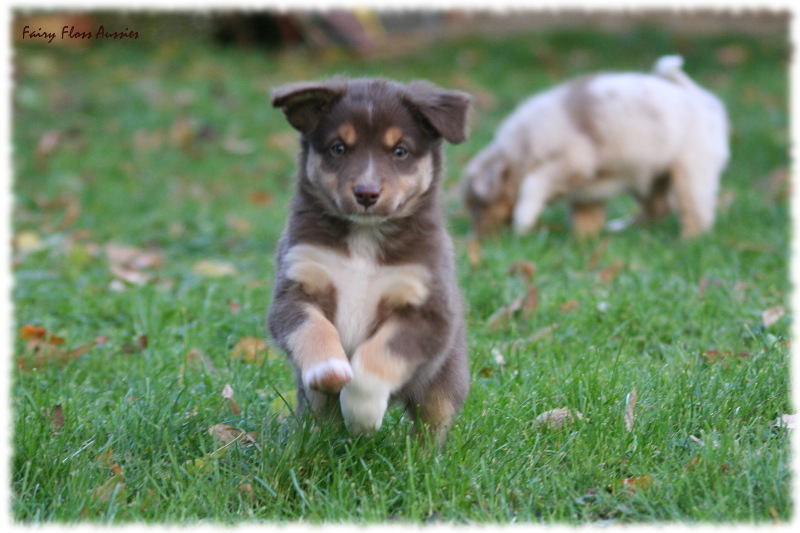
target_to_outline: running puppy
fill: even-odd
[[[557,199],[563,199],[570,204],[574,232],[579,236],[596,234],[604,227],[604,202],[621,193],[629,192],[641,203],[643,219],[657,219],[677,207],[684,237],[696,236],[710,229],[714,221],[720,177],[729,157],[728,124],[725,108],[719,99],[695,83],[681,70],[683,61],[679,56],[664,56],[656,63],[653,74],[625,73],[589,75],[558,86],[534,96],[525,102],[501,124],[493,141],[467,165],[463,180],[465,202],[471,213],[477,234],[482,234],[503,223],[512,223],[516,233],[524,234],[533,227],[544,207]]]
[[[310,409],[317,417],[334,415],[340,410],[348,430],[354,435],[373,433],[381,427],[385,411],[392,399],[403,403],[418,429],[428,427],[441,443],[450,424],[465,400],[469,379],[462,305],[455,275],[453,249],[439,201],[439,187],[443,165],[442,140],[457,144],[465,140],[471,99],[466,93],[444,90],[426,82],[399,83],[381,79],[334,80],[291,84],[274,90],[271,104],[282,109],[289,123],[301,133],[296,192],[277,251],[277,272],[268,321],[269,332],[295,365],[299,410]]]

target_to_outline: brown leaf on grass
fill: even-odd
[[[530,342],[533,342],[542,338],[548,336],[552,335],[553,331],[560,325],[558,323],[554,323],[539,330],[529,338]]]
[[[785,312],[785,308],[782,306],[777,306],[764,310],[762,313],[762,321],[765,328],[769,328],[780,320],[784,316]]]
[[[61,345],[65,343],[65,339],[48,332],[44,327],[29,324],[24,326],[20,329],[19,336],[21,340],[33,340],[42,341],[54,345]]]
[[[61,143],[62,137],[60,132],[56,130],[47,130],[41,136],[35,150],[35,159],[37,168],[40,172],[47,167],[50,157],[55,150]]]
[[[238,271],[235,266],[231,263],[223,261],[209,260],[200,260],[193,266],[192,271],[194,274],[206,277],[217,277],[234,276],[238,274]]]
[[[258,443],[253,433],[246,433],[242,430],[226,424],[215,424],[208,428],[208,433],[214,437],[218,446],[225,447],[237,442],[242,446],[254,446],[261,451],[261,447]]]
[[[114,494],[118,494],[122,492],[126,489],[126,485],[124,481],[124,477],[121,473],[120,475],[114,475],[94,491],[93,495],[94,499],[100,503],[107,503]]]
[[[750,55],[748,47],[738,44],[731,44],[722,47],[717,50],[715,56],[717,61],[724,67],[734,67],[740,65],[748,59]]]
[[[253,224],[248,220],[235,214],[231,214],[226,217],[226,223],[229,228],[235,231],[240,234],[245,234],[251,232],[253,229]]]
[[[222,391],[222,396],[229,401],[233,414],[238,416],[241,412],[240,408],[234,399],[234,392],[230,384],[226,383]]]
[[[646,490],[650,488],[654,485],[654,480],[653,476],[647,475],[624,478],[622,481],[622,486],[627,492],[632,493],[642,490]]]
[[[563,313],[567,313],[576,310],[580,308],[580,304],[578,300],[572,299],[559,306],[559,310]]]
[[[110,243],[103,248],[109,261],[109,267],[113,275],[118,279],[134,285],[143,285],[154,279],[154,274],[144,270],[160,268],[163,264],[163,256],[162,252],[144,250],[131,246]]]
[[[75,348],[69,349],[65,346],[66,340],[50,333],[43,327],[31,325],[26,325],[21,328],[19,335],[20,339],[27,341],[22,355],[17,358],[17,365],[20,370],[25,371],[41,368],[47,365],[63,366],[85,354],[93,347],[100,344],[97,339],[93,342],[80,345]]]
[[[271,192],[263,190],[253,190],[248,192],[247,197],[248,203],[254,206],[260,206],[267,207],[273,205],[274,201],[274,196]]]
[[[611,265],[600,269],[599,273],[601,281],[606,284],[610,283],[624,268],[624,262],[621,260],[615,260]]]
[[[517,313],[521,311],[522,318],[526,320],[535,312],[538,306],[538,289],[531,284],[527,289],[525,293],[518,296],[507,306],[502,306],[490,316],[487,322],[487,331],[494,332],[499,330],[509,325]]]
[[[296,136],[291,132],[284,132],[276,133],[269,135],[266,139],[266,146],[272,150],[290,152],[294,152],[296,146],[297,140]]]
[[[231,312],[236,315],[240,313],[242,309],[241,305],[237,302],[233,300],[229,300],[228,299],[227,304]]]
[[[267,360],[273,360],[275,356],[261,337],[242,337],[236,344],[230,356],[231,361],[239,360],[244,363],[253,363],[259,365],[263,364]]]
[[[535,264],[530,261],[515,261],[510,266],[508,270],[508,275],[510,276],[521,275],[527,282],[531,282],[533,280],[536,270]]]
[[[112,473],[112,477],[95,490],[93,494],[94,498],[101,503],[105,503],[109,501],[114,494],[125,490],[126,486],[124,480],[124,474],[123,470],[118,463],[113,460],[113,449],[109,449],[96,457],[101,467],[111,469]]]
[[[585,417],[578,411],[565,407],[561,407],[546,411],[537,416],[534,422],[538,427],[548,427],[551,429],[559,429],[569,424],[573,424],[576,419],[581,420]]]
[[[210,357],[198,349],[193,347],[186,355],[186,364],[191,367],[196,367],[202,365],[209,374],[216,374],[217,370]]]
[[[81,206],[78,197],[74,195],[67,195],[64,200],[65,204],[65,208],[64,217],[61,222],[56,228],[56,231],[63,231],[73,226],[80,215],[81,211]]]
[[[145,334],[137,336],[132,342],[127,342],[123,344],[122,350],[124,353],[129,354],[140,353],[146,349],[149,343],[148,336]]]
[[[751,352],[743,351],[736,353],[729,350],[708,349],[703,354],[704,361],[709,364],[722,363],[724,368],[728,368],[731,361],[735,361],[738,359],[746,359],[752,356]]]
[[[64,417],[63,412],[62,404],[57,404],[47,411],[47,418],[50,422],[50,424],[53,434],[59,434],[64,425],[65,421]]]

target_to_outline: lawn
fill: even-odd
[[[343,52],[293,49],[278,52],[217,47],[201,41],[169,39],[95,43],[88,47],[16,46],[13,97],[13,353],[10,357],[12,425],[11,512],[16,522],[170,523],[266,521],[270,522],[447,523],[760,523],[792,520],[790,430],[776,425],[777,418],[794,412],[790,397],[788,36],[729,35],[686,37],[651,26],[611,35],[588,29],[490,37],[464,37],[396,58],[357,59]],[[296,136],[279,112],[269,106],[270,90],[282,82],[336,75],[382,75],[402,80],[423,78],[476,95],[477,120],[471,141],[449,148],[444,193],[467,311],[472,383],[470,395],[444,449],[436,455],[408,436],[411,423],[391,409],[383,429],[371,438],[351,439],[340,427],[300,427],[291,415],[293,380],[284,356],[262,341],[274,269],[273,256],[293,187]],[[579,242],[570,235],[565,207],[550,207],[534,234],[521,238],[507,231],[470,249],[470,227],[459,197],[460,170],[522,97],[574,75],[601,69],[648,70],[658,56],[676,52],[685,56],[687,72],[726,101],[732,121],[732,160],[723,180],[719,218],[711,234],[681,242],[676,218]],[[537,424],[538,415],[563,407],[572,415],[557,429]],[[622,197],[611,205],[611,218],[628,216],[637,207]]]

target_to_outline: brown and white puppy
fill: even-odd
[[[627,73],[604,73],[582,77],[537,94],[523,103],[499,127],[492,142],[466,166],[463,182],[465,197],[477,234],[484,233],[503,223],[512,223],[516,232],[522,234],[530,230],[547,204],[562,198],[571,206],[574,232],[580,236],[596,234],[604,225],[604,202],[621,193],[629,192],[642,204],[643,220],[659,218],[675,207],[680,214],[683,237],[692,237],[710,229],[714,221],[720,177],[729,157],[727,116],[722,101],[695,83],[681,70],[682,60],[679,56],[664,56],[656,63],[653,74]]]
[[[453,249],[439,201],[439,188],[443,166],[442,140],[457,144],[465,140],[471,99],[466,93],[444,90],[421,80],[406,85],[383,79],[336,80],[290,84],[273,91],[272,105],[283,110],[290,124],[301,133],[296,192],[277,251],[277,272],[268,319],[268,329],[295,366],[300,413],[308,407],[315,415],[340,411],[351,435],[369,434],[379,429],[390,400],[402,401],[418,429],[428,426],[440,442],[466,397],[469,379],[462,305],[456,281]]]

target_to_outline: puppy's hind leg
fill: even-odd
[[[677,199],[682,228],[681,238],[692,238],[710,230],[714,221],[716,208],[719,176],[705,165],[691,165],[683,162],[679,162],[672,166],[672,182]]]
[[[571,204],[571,212],[573,231],[576,237],[580,239],[597,236],[604,227],[605,219],[605,202],[595,202],[593,203],[583,203],[579,204],[575,203]]]
[[[469,373],[465,358],[454,357],[447,362],[434,380],[424,392],[420,401],[410,400],[407,405],[407,411],[414,421],[414,435],[422,439],[432,439],[440,449],[444,445],[455,416],[460,410],[466,398],[469,386]]]

